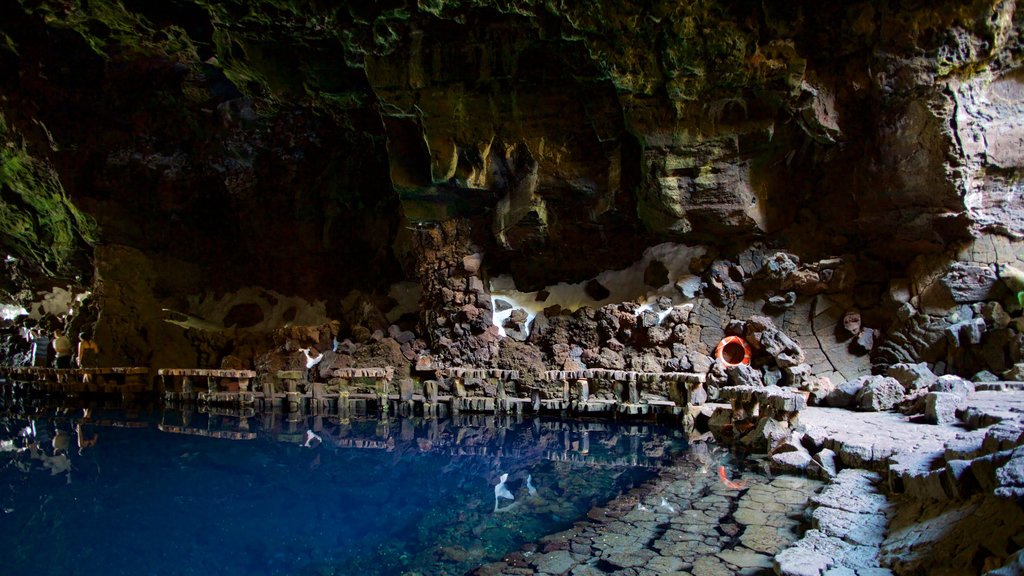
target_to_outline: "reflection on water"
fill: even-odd
[[[245,417],[151,410],[125,411],[98,407],[38,408],[8,404],[0,421],[0,545],[5,575],[36,574],[458,574],[571,524],[596,506],[651,476],[655,467],[670,465],[688,448],[683,432],[654,426],[472,415],[450,420],[313,418],[290,421],[280,414]]]

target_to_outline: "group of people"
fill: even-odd
[[[53,350],[53,367],[60,369],[72,368],[73,364],[80,368],[95,367],[98,347],[88,332],[83,332],[79,334],[77,349],[62,329],[57,329],[52,334],[52,340],[45,330],[29,329],[27,336],[32,343],[31,358],[30,362],[32,366],[41,367],[50,367],[50,351]]]

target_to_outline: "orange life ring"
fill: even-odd
[[[715,355],[716,359],[720,360],[727,366],[750,365],[752,350],[745,340],[737,336],[727,336],[720,341],[715,350]]]

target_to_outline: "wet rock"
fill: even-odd
[[[856,393],[855,403],[860,410],[879,411],[890,410],[902,400],[905,391],[902,384],[894,378],[879,376],[869,378],[861,389]]]
[[[772,558],[766,555],[758,553],[741,546],[735,548],[730,550],[726,550],[717,554],[718,558],[742,570],[749,570],[758,568],[769,569],[772,567]]]
[[[559,550],[535,556],[531,563],[536,569],[538,573],[560,575],[566,573],[574,567],[577,563],[572,557],[571,553],[566,550]]]
[[[494,301],[495,305],[495,312],[501,312],[512,309],[512,304],[505,300],[497,297]]]
[[[758,420],[757,425],[749,432],[741,437],[739,441],[740,443],[753,451],[761,453],[770,451],[775,445],[789,437],[791,431],[787,423],[778,421],[772,418],[765,417]]]
[[[954,424],[959,421],[956,416],[956,411],[965,407],[966,404],[963,398],[954,393],[942,392],[930,392],[925,397],[925,410],[924,417],[925,421],[933,424],[946,425]]]
[[[657,554],[653,551],[644,549],[639,549],[626,552],[608,554],[602,557],[602,561],[605,562],[613,568],[618,570],[630,568],[646,566]]]
[[[928,367],[924,362],[915,364],[905,363],[900,363],[890,366],[886,372],[887,376],[894,378],[902,384],[906,392],[912,392],[919,389],[928,387],[937,380],[937,377]]]
[[[708,428],[716,438],[730,438],[732,431],[732,408],[719,407],[714,410],[711,417],[708,421]]]
[[[812,460],[810,453],[800,445],[798,450],[784,452],[773,454],[770,458],[773,473],[782,473],[801,474],[806,471]]]

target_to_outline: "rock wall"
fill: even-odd
[[[703,284],[680,286],[681,299],[693,304],[688,335],[663,339],[658,329],[614,338],[645,367],[683,359],[668,344],[706,355],[733,321],[764,314],[805,349],[814,376],[843,382],[896,362],[925,360],[953,372],[1009,370],[1018,357],[1009,271],[997,266],[1017,261],[1022,227],[1022,14],[1015,2],[856,3],[599,2],[578,6],[528,0],[492,3],[463,0],[332,6],[297,3],[190,0],[162,6],[133,2],[46,2],[19,2],[0,8],[0,111],[7,145],[0,182],[4,248],[26,258],[5,288],[4,303],[29,305],[51,277],[116,293],[109,278],[148,278],[135,292],[106,297],[110,353],[143,360],[179,328],[161,318],[140,342],[130,335],[147,321],[113,322],[119,308],[169,309],[199,319],[210,315],[200,304],[245,290],[324,303],[324,319],[338,320],[338,336],[364,342],[375,333],[415,331],[423,352],[455,364],[522,363],[493,328],[489,279],[509,274],[518,290],[532,292],[629,267],[650,247],[669,240],[706,250],[708,258],[692,265]],[[547,331],[576,322],[569,332],[606,364],[617,365],[616,351],[591,334],[601,297],[589,311],[547,311],[526,343],[547,360],[566,363]],[[402,280],[418,283],[422,297],[420,317],[379,321],[397,306],[385,294]],[[236,308],[231,326],[248,323],[274,306],[269,299]],[[48,169],[47,178],[11,178],[25,165]],[[296,319],[255,320],[265,336]],[[960,254],[971,244],[999,246],[1003,253]],[[213,341],[230,338],[220,320],[205,330]],[[110,259],[108,246],[139,252],[139,258]],[[962,323],[981,317],[987,322],[977,337]],[[848,315],[860,314],[861,328],[845,329]]]

